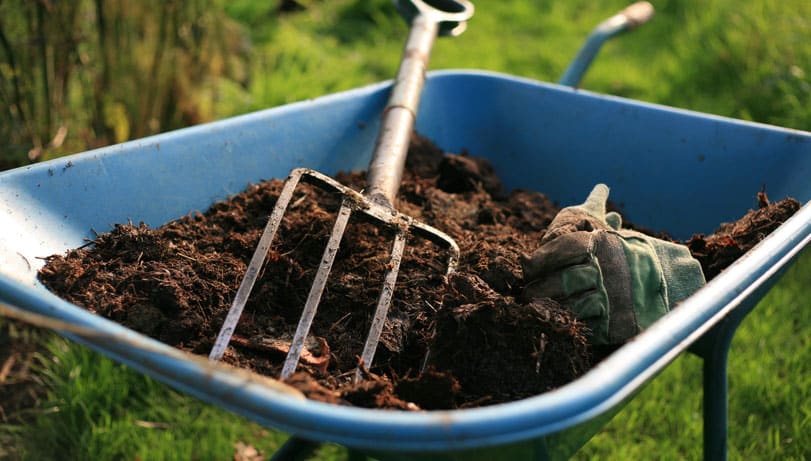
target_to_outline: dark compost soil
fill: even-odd
[[[442,249],[417,237],[409,238],[394,297],[374,363],[361,383],[351,383],[382,282],[392,238],[389,230],[361,221],[350,221],[298,370],[287,382],[314,399],[366,407],[406,409],[446,409],[499,403],[535,395],[577,379],[608,351],[588,348],[588,330],[564,307],[551,300],[526,304],[519,301],[523,283],[519,256],[533,251],[559,208],[542,193],[523,190],[504,191],[490,164],[479,158],[444,153],[424,138],[414,135],[397,210],[443,230],[457,241],[462,255],[457,272],[444,279],[446,256]],[[241,194],[153,230],[142,224],[119,224],[81,249],[49,258],[39,275],[43,283],[65,299],[166,343],[197,354],[208,355],[283,182],[272,180],[251,186]],[[223,361],[261,374],[278,376],[334,219],[339,201],[312,187],[301,185],[289,208]],[[688,244],[711,278],[800,208],[792,199],[769,205],[763,193],[760,209],[706,237],[696,235]],[[364,185],[364,173],[346,173],[337,176],[339,181],[361,191]]]

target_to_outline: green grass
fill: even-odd
[[[811,1],[786,1],[654,1],[658,14],[651,24],[607,44],[581,84],[590,90],[783,126],[811,130]],[[16,444],[25,459],[232,459],[236,442],[244,442],[270,454],[286,436],[262,428],[237,416],[187,397],[83,348],[54,337],[43,354],[41,377],[47,389],[38,418],[28,426],[0,428],[0,441]],[[215,119],[309,98],[393,77],[407,31],[388,0],[301,1],[309,10],[277,17],[267,5],[245,0],[220,3],[254,41],[246,83],[220,79],[205,97]],[[811,280],[811,254],[807,252],[742,324],[733,344],[730,365],[730,458],[735,459],[807,459],[811,443],[811,398],[809,320],[807,280]],[[627,3],[621,1],[478,1],[477,14],[462,37],[437,41],[430,67],[486,69],[548,81],[558,79],[592,27]],[[672,364],[575,455],[577,459],[701,459],[701,360],[686,354]],[[346,452],[330,446],[315,459],[344,459]]]
[[[139,459],[160,460],[225,459],[233,456],[236,442],[240,441],[272,452],[284,437],[251,424],[223,410],[202,404],[189,397],[173,391],[158,382],[136,373],[85,348],[54,338],[43,352],[40,376],[48,391],[41,401],[41,413],[23,433],[25,439],[23,450],[25,459]]]
[[[232,459],[239,444],[252,447],[267,455],[275,452],[287,436],[260,426],[225,410],[205,404],[87,349],[57,337],[50,337],[39,357],[39,365],[35,371],[46,391],[40,399],[37,415],[29,425],[22,427],[6,427],[1,441],[18,444],[16,455],[23,459],[42,460],[52,459],[95,460],[137,459],[150,460]],[[322,453],[336,453],[336,448],[327,447]]]
[[[723,115],[798,128],[811,127],[811,48],[806,43],[811,31],[811,3],[795,0],[778,4],[764,0],[741,2],[719,0],[712,2],[690,1],[656,2],[657,15],[650,24],[606,44],[581,85],[592,90]],[[250,34],[259,37],[253,57],[250,86],[237,88],[225,81],[215,114],[221,116],[278,105],[393,77],[396,70],[407,29],[387,0],[335,0],[324,6],[315,1],[309,12],[284,16],[270,24],[247,23]],[[469,68],[486,69],[550,81],[557,81],[593,26],[627,4],[621,1],[595,3],[583,0],[563,2],[535,2],[523,0],[480,2],[468,29],[461,37],[439,39],[431,58],[431,68]],[[245,2],[236,2],[241,9],[237,18],[244,17]]]

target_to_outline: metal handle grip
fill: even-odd
[[[431,51],[442,24],[447,23],[454,25],[450,30],[459,33],[464,29],[465,21],[473,14],[473,5],[464,0],[450,0],[429,2],[421,0],[398,1],[398,7],[403,11],[408,4],[412,8],[403,14],[412,22],[400,65],[388,103],[384,111],[377,142],[368,170],[366,195],[377,203],[392,207],[400,185],[409,143],[417,113]],[[408,11],[417,11],[410,15]]]

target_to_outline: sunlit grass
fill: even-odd
[[[33,423],[22,431],[21,449],[25,459],[139,459],[160,460],[227,459],[233,457],[236,443],[241,442],[272,453],[285,437],[264,429],[226,411],[199,402],[82,347],[54,337],[42,352],[40,376],[47,391],[40,404],[40,413]]]

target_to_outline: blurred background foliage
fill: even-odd
[[[392,77],[406,29],[389,0],[281,0],[262,2],[251,0],[0,0],[0,170],[177,128],[312,97]],[[811,33],[811,2],[670,0],[655,2],[657,18],[621,44],[608,43],[584,83],[588,89],[734,117],[806,129],[811,128],[811,47],[805,46]],[[457,39],[439,42],[431,67],[481,68],[555,82],[599,17],[621,8],[624,2],[506,0],[501,2],[477,2],[477,13],[467,33]]]
[[[133,1],[124,0],[24,1],[0,1],[0,94],[3,112],[0,132],[3,167],[13,166],[211,120],[213,100],[217,98],[216,83],[221,77],[239,84],[245,83],[250,45],[237,23],[225,15],[222,9],[208,1],[155,0]]]

